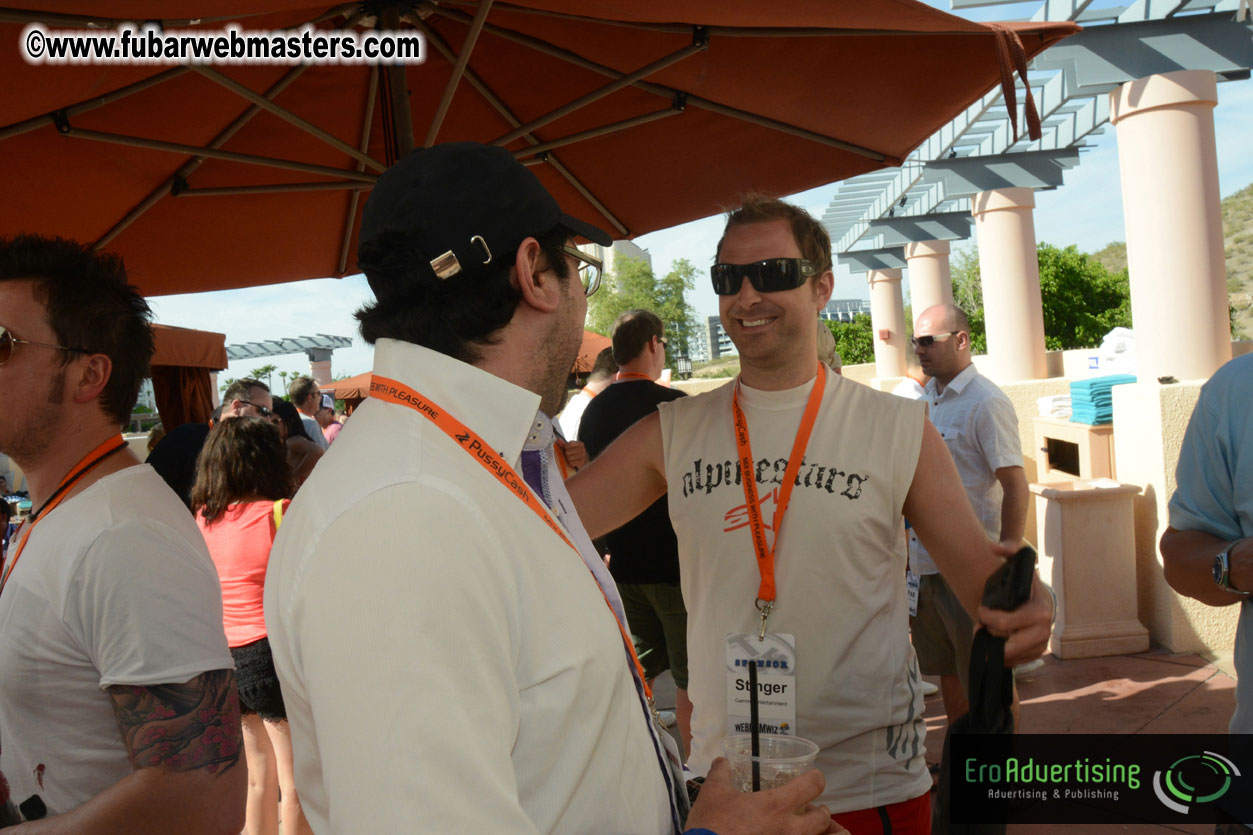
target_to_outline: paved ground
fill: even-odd
[[[1235,683],[1228,655],[1211,661],[1196,655],[1175,655],[1159,650],[1142,654],[1065,661],[1046,654],[1044,666],[1017,678],[1022,706],[1020,730],[1025,733],[1225,733],[1235,705]],[[1213,826],[1015,826],[1010,827],[1010,835],[1043,835],[1061,830],[1078,833],[1212,833]],[[928,761],[938,762],[946,724],[939,695],[926,699]],[[674,685],[667,672],[657,679],[655,691],[659,708],[674,708]]]

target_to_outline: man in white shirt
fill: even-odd
[[[357,313],[365,340],[376,346],[371,398],[358,409],[326,459],[305,483],[286,516],[271,556],[265,591],[267,626],[292,730],[296,781],[306,815],[316,832],[672,833],[678,830],[682,791],[646,701],[612,580],[584,532],[554,465],[552,421],[581,340],[587,297],[599,285],[599,264],[572,245],[577,235],[608,245],[609,235],[564,213],[531,172],[503,148],[453,142],[415,151],[380,176],[363,211],[358,259],[377,300]],[[802,808],[822,790],[815,771],[774,792],[736,794],[724,765],[714,769],[687,823],[726,835],[742,832],[815,833],[829,831],[824,808]]]
[[[134,458],[117,429],[127,421],[154,350],[147,305],[126,279],[120,260],[67,240],[21,236],[0,241],[0,391],[22,395],[0,397],[0,446],[26,473],[35,510],[11,549],[0,589],[0,768],[27,823],[13,833],[180,833],[235,835],[243,826],[247,774],[240,757],[241,730],[232,659],[226,646],[217,573],[191,516],[154,471]]]
[[[1010,552],[1021,546],[1029,497],[1016,415],[1009,398],[991,381],[980,375],[972,363],[969,321],[961,309],[948,303],[927,308],[917,319],[912,343],[923,373],[931,378],[924,388],[931,421],[949,449],[966,494],[986,535]],[[941,692],[950,724],[968,711],[968,675],[975,625],[921,542],[911,536],[910,559],[912,573],[919,575],[917,613],[911,613],[911,633],[922,673],[941,677]]]
[[[299,376],[289,385],[288,392],[289,399],[296,407],[301,414],[301,420],[304,427],[311,440],[324,450],[328,449],[329,444],[323,434],[321,425],[316,418],[317,413],[321,405],[321,394],[316,382],[308,376]]]
[[[614,359],[612,347],[607,347],[597,354],[591,371],[584,387],[569,400],[558,416],[558,422],[567,441],[578,441],[580,420],[591,400],[612,383],[618,370],[618,366]]]

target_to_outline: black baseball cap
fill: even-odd
[[[359,235],[359,246],[366,245],[387,231],[400,231],[416,238],[417,245],[438,279],[475,275],[487,265],[505,259],[511,262],[521,242],[560,226],[575,235],[605,246],[612,245],[612,236],[594,226],[564,213],[536,176],[504,148],[471,142],[455,142],[414,150],[380,175],[364,207]]]

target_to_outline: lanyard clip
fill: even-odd
[[[767,620],[772,611],[774,603],[774,601],[758,599],[755,604],[761,615],[761,624],[758,636],[759,641],[764,641],[766,630]]]

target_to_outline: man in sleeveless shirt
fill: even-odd
[[[580,523],[554,463],[552,422],[581,342],[587,295],[597,289],[599,265],[572,245],[577,235],[608,245],[609,235],[562,212],[537,178],[504,148],[451,142],[414,151],[379,177],[362,214],[358,260],[377,299],[357,313],[365,340],[375,345],[372,394],[337,438],[335,451],[306,481],[284,520],[270,559],[265,596],[267,625],[292,729],[296,782],[306,814],[316,832],[422,832],[669,833],[677,831],[668,760],[646,704],[613,584]],[[791,814],[821,791],[816,771],[771,795],[735,794],[724,765],[712,772],[712,792],[693,808],[688,824],[719,832],[823,833],[830,822],[822,808]]]
[[[969,612],[993,632],[1007,637],[1007,664],[1038,657],[1048,641],[1053,602],[1037,579],[1030,603],[1013,614],[978,607],[984,580],[1001,565],[1005,552],[985,537],[968,503],[944,443],[927,421],[922,404],[875,391],[818,367],[814,320],[832,291],[830,244],[824,229],[803,210],[775,200],[752,198],[730,215],[711,273],[724,327],[740,351],[741,373],[735,384],[665,405],[633,427],[567,484],[590,534],[599,536],[665,493],[680,549],[683,597],[688,608],[689,692],[694,705],[692,769],[707,768],[728,731],[747,728],[742,666],[755,661],[770,679],[758,685],[764,698],[761,725],[811,739],[820,745],[818,764],[828,779],[823,801],[852,833],[928,833],[930,821],[920,679],[907,632],[904,556],[898,546],[904,511]]]

